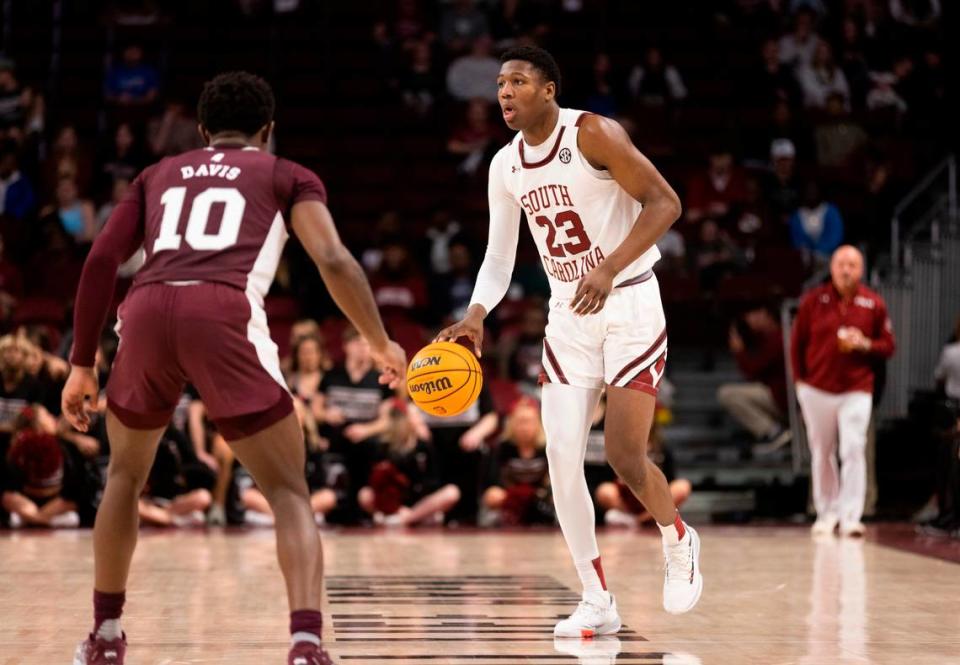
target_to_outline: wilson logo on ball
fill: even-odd
[[[411,393],[424,393],[429,396],[435,392],[446,390],[450,390],[453,386],[452,381],[447,377],[442,377],[438,379],[427,381],[422,383],[411,385],[409,389]]]

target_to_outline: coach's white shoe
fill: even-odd
[[[700,540],[696,531],[684,523],[686,534],[676,545],[663,544],[665,563],[665,576],[663,590],[663,605],[665,610],[672,614],[682,614],[692,609],[698,602],[702,592],[703,584],[699,561],[700,549]]]
[[[575,640],[554,638],[554,649],[561,653],[576,657],[579,665],[615,665],[621,650],[621,643],[618,637],[611,636],[585,640]]]
[[[575,611],[567,618],[557,623],[554,629],[554,637],[575,638],[591,638],[599,636],[615,634],[621,627],[621,620],[617,610],[615,599],[611,593],[609,603],[606,607],[598,605],[586,600],[582,600]]]
[[[811,534],[814,536],[827,536],[832,535],[840,520],[836,516],[830,515],[824,515],[822,516],[818,516],[811,528]]]
[[[840,524],[839,531],[841,536],[848,537],[862,538],[865,534],[866,529],[863,523],[859,522],[843,522]]]

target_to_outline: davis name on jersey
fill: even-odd
[[[527,222],[538,249],[555,297],[573,298],[578,280],[592,270],[620,245],[630,232],[643,206],[620,187],[607,171],[595,169],[583,156],[578,147],[577,138],[580,124],[587,112],[561,108],[556,128],[543,144],[533,147],[526,145],[520,133],[506,146],[499,151],[491,165],[491,179],[499,177],[506,192],[526,214]],[[661,255],[654,245],[617,275],[615,285],[650,270]]]

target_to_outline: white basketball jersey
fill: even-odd
[[[493,163],[502,165],[504,186],[525,212],[528,224],[539,251],[554,297],[573,298],[579,280],[619,246],[631,230],[642,208],[641,204],[625,191],[608,172],[593,168],[579,150],[577,139],[580,121],[589,114],[579,110],[561,109],[557,125],[550,137],[535,149],[525,146],[521,132],[503,149]],[[615,285],[649,271],[660,257],[658,249],[654,245],[619,274],[614,281]]]

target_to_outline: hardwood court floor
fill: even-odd
[[[575,606],[577,581],[559,533],[325,532],[327,561],[326,642],[339,665],[545,665],[550,664],[619,665],[757,665],[874,663],[925,665],[960,664],[960,565],[887,548],[871,542],[830,539],[815,541],[801,528],[706,528],[702,529],[705,588],[701,603],[692,613],[675,618],[660,608],[661,562],[658,534],[605,533],[600,537],[604,563],[626,627],[618,639],[554,644],[551,625]],[[226,664],[261,665],[285,663],[287,610],[275,558],[272,530],[233,532],[143,532],[135,561],[124,625],[130,637],[130,665]],[[90,624],[91,533],[0,533],[0,665],[69,664],[73,646]]]

